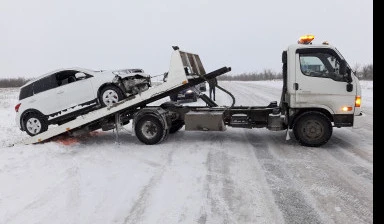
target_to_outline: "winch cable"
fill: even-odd
[[[217,84],[215,84],[215,87],[219,88],[221,90],[229,95],[232,99],[232,104],[229,108],[235,107],[234,106],[236,101],[234,95],[230,92]],[[208,82],[208,80],[204,75],[198,74],[197,75],[199,76],[203,79]]]

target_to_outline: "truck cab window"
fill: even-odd
[[[344,76],[339,73],[340,63],[337,58],[330,54],[326,53],[301,53],[300,56],[300,67],[303,74],[307,76],[323,78],[328,78],[332,79],[336,81],[345,81]]]

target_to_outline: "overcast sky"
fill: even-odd
[[[106,1],[92,0],[64,0],[60,1],[48,0],[0,0],[0,78],[19,77],[35,77],[55,69],[75,66],[96,69],[140,68],[154,76],[168,71],[173,45],[178,45],[182,50],[199,54],[207,72],[226,66],[232,67],[232,74],[247,72],[261,72],[266,69],[281,72],[281,53],[289,44],[296,43],[300,36],[306,34],[315,34],[314,43],[320,43],[326,40],[339,49],[351,66],[373,64],[373,0],[323,0],[319,1],[287,0],[264,1],[248,0],[197,0],[189,1],[175,0],[149,1],[110,0]]]

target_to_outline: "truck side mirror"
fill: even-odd
[[[347,65],[345,60],[341,60],[340,62],[340,66],[339,73],[344,76],[345,74],[346,76],[347,70]]]
[[[348,83],[346,87],[347,92],[352,92],[353,88],[353,84],[349,83]]]

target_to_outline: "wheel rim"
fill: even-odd
[[[313,120],[309,120],[303,125],[302,132],[304,136],[308,139],[318,139],[322,137],[324,132],[324,128],[322,124],[320,122]]]
[[[102,96],[103,102],[105,105],[109,106],[113,104],[118,102],[119,99],[118,94],[116,91],[112,90],[108,90],[104,92]]]
[[[30,133],[35,134],[39,133],[41,130],[41,123],[39,119],[35,118],[32,118],[28,119],[28,120],[26,124],[27,129]]]
[[[158,128],[157,127],[154,123],[150,121],[145,121],[147,122],[144,122],[141,128],[141,131],[144,136],[148,139],[151,139],[155,137],[158,132]]]

